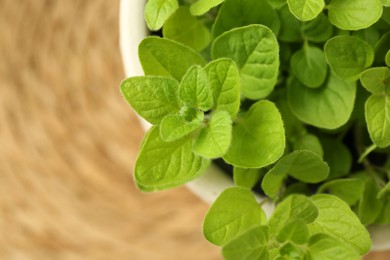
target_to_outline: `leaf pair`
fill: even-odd
[[[315,259],[320,256],[324,259],[358,259],[369,250],[371,244],[368,233],[357,217],[343,201],[332,195],[316,195],[310,198],[300,195],[293,195],[288,197],[277,206],[270,219],[267,223],[264,213],[251,192],[247,189],[238,187],[226,189],[218,198],[207,213],[203,227],[203,231],[207,239],[214,244],[222,246],[222,252],[225,258],[233,260],[240,259],[282,259],[295,256],[301,259]]]

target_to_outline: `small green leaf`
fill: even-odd
[[[321,144],[320,141],[317,136],[310,134],[304,134],[294,139],[293,144],[293,149],[296,150],[307,150],[311,151],[316,154],[320,157],[323,158],[323,149]]]
[[[326,78],[327,74],[327,64],[325,60],[325,56],[321,48],[305,45],[304,48],[294,53],[291,59],[290,64],[292,70],[296,77],[306,86],[312,88],[316,88],[321,86],[324,82]]]
[[[197,16],[203,15],[204,14],[210,10],[212,8],[220,4],[225,0],[198,0],[198,1],[192,4],[191,3],[190,10],[191,14]]]
[[[301,32],[301,28],[302,22],[297,19],[290,11],[288,7],[288,5],[284,5],[281,9],[280,7],[279,13],[281,24],[280,31],[278,37],[281,40],[287,42],[299,42],[303,40]]]
[[[223,34],[216,39],[212,47],[212,53],[214,59],[222,57],[230,58],[235,61],[240,71],[241,81],[241,94],[246,97],[252,99],[259,99],[268,96],[272,91],[276,83],[277,79],[279,64],[279,49],[277,40],[270,29],[261,25],[250,25],[250,26],[233,29]]]
[[[222,254],[226,260],[263,260],[269,258],[268,249],[268,242],[269,238],[267,226],[260,226],[251,229],[241,235],[235,239],[231,241],[222,248]]]
[[[155,31],[160,29],[168,18],[177,10],[179,6],[178,4],[178,0],[148,0],[148,1],[145,6],[145,18],[147,25],[148,26],[150,30]]]
[[[179,96],[187,106],[191,107],[195,107],[207,112],[209,110],[214,106],[213,95],[212,90],[208,83],[207,73],[199,66],[192,66],[184,76],[179,86]]]
[[[347,82],[330,73],[329,77],[323,86],[314,89],[308,88],[295,78],[290,81],[287,89],[288,91],[288,100],[291,110],[297,118],[306,123],[318,127],[328,129],[335,129],[340,127],[346,123],[352,114],[356,93],[356,84],[353,82]]]
[[[256,201],[250,190],[239,187],[232,187],[223,191],[208,211],[203,224],[203,232],[207,240],[216,245],[225,245],[230,241],[243,233],[256,226],[264,223],[266,218],[264,213],[260,206]]]
[[[291,12],[293,13],[295,17],[302,21],[308,21],[313,19],[317,17],[322,11],[325,6],[325,2],[322,0],[287,0],[287,2]]]
[[[373,178],[369,178],[366,182],[364,188],[364,192],[359,204],[358,213],[358,215],[361,221],[364,225],[368,225],[373,223],[377,219],[380,214],[382,210],[383,204],[378,198],[377,200],[377,196],[380,190],[375,181]]]
[[[142,67],[144,71],[145,75],[168,76],[172,77],[179,81],[180,81],[189,68],[194,65],[205,65],[204,59],[196,52],[188,47],[174,41],[167,39],[155,37],[147,37],[139,44],[139,56]]]
[[[241,186],[250,189],[254,188],[253,187],[257,182],[261,176],[263,172],[259,169],[250,169],[246,168],[234,167],[233,170],[233,176],[234,182],[236,186]]]
[[[318,193],[322,193],[326,192],[336,196],[345,201],[349,206],[355,205],[361,197],[363,193],[364,187],[364,183],[361,179],[353,178],[346,179],[339,179],[330,181],[325,183],[318,188]]]
[[[121,92],[125,98],[136,112],[146,120],[154,125],[158,125],[165,116],[179,112],[180,108],[180,102],[178,96],[178,83],[173,79],[161,77],[148,76],[144,77],[133,77],[126,80],[121,84]]]
[[[366,112],[365,114],[368,130],[372,141],[380,148],[384,148],[390,145],[390,95],[385,96],[383,95],[372,95],[367,99],[365,107]]]
[[[388,7],[390,6],[390,0],[380,0],[380,2],[381,2],[383,6]]]
[[[218,59],[208,64],[204,69],[207,73],[209,84],[213,92],[215,111],[222,110],[226,111],[230,114],[232,119],[234,119],[239,111],[240,103],[240,79],[238,70],[233,60],[227,59]]]
[[[209,30],[202,21],[191,15],[188,7],[180,7],[165,23],[163,29],[163,33],[164,37],[181,43],[198,51],[205,49],[209,44],[211,40],[211,35]]]
[[[370,236],[365,227],[361,224],[359,219],[346,203],[340,199],[334,196],[325,194],[319,194],[313,196],[311,199],[312,201],[318,209],[318,218],[313,223],[309,224],[309,229],[312,235],[320,233],[324,233],[336,238],[347,245],[351,245],[355,249],[362,255],[368,252],[371,247],[371,241]]]
[[[297,244],[303,244],[307,242],[310,236],[308,228],[305,221],[299,218],[293,220],[289,222],[284,226],[276,237],[277,241],[281,243],[283,243],[287,241],[290,241]]]
[[[232,121],[230,115],[225,111],[216,111],[212,116],[207,126],[201,130],[195,141],[193,148],[194,152],[204,157],[209,158],[215,158],[222,157],[227,151],[231,142],[232,134]]]
[[[385,62],[388,67],[390,67],[390,49],[389,49],[386,54],[385,58]]]
[[[312,223],[318,216],[318,211],[316,207],[310,199],[303,195],[291,195],[285,199],[279,204],[277,206],[271,217],[268,222],[269,227],[271,236],[273,235],[277,235],[287,223],[298,219],[302,220],[306,224]]]
[[[308,183],[317,183],[322,181],[326,179],[329,172],[329,168],[327,164],[316,154],[310,151],[306,150],[300,150],[289,154],[281,158],[276,164],[265,176],[262,182],[262,187],[264,191],[269,197],[273,197],[277,195],[283,180],[289,175],[303,182]]]
[[[273,103],[263,100],[254,104],[246,114],[241,118],[236,123],[233,127],[233,135],[231,145],[227,153],[224,157],[224,160],[233,165],[244,168],[260,168],[273,163],[282,155],[285,147],[285,137],[283,123],[279,112]]]
[[[381,212],[378,217],[375,221],[375,224],[383,225],[390,224],[390,199],[389,201],[388,199],[383,202],[383,207]]]
[[[352,36],[355,36],[360,38],[370,44],[370,46],[374,48],[376,44],[379,40],[380,38],[380,34],[378,30],[373,27],[369,27],[369,28],[357,31],[352,32]]]
[[[185,118],[178,114],[172,115],[168,115],[161,121],[160,128],[160,135],[163,140],[167,142],[173,141],[181,138],[189,134],[197,129],[201,124],[203,120],[204,116],[203,112],[197,111],[196,117],[190,121],[187,121]]]
[[[383,8],[380,2],[376,0],[332,0],[328,8],[328,14],[330,22],[339,28],[345,30],[358,30],[366,28],[370,26],[380,19],[382,14]]]
[[[278,16],[276,12],[270,5],[268,1],[248,0],[225,0],[224,4],[220,8],[218,15],[214,24],[212,33],[214,38],[216,38],[220,35],[234,28],[241,27],[254,24],[259,24],[264,25],[271,29],[277,36],[280,28],[280,21]]]
[[[315,19],[307,22],[304,22],[301,27],[303,36],[308,40],[312,42],[323,42],[329,39],[333,34],[333,27],[330,23],[328,18],[324,13],[320,13]]]
[[[350,151],[347,146],[340,141],[332,138],[321,138],[321,141],[324,152],[324,159],[328,164],[330,168],[330,172],[328,178],[329,179],[333,179],[342,177],[350,173],[352,165],[352,156]]]
[[[390,95],[390,69],[387,67],[377,67],[373,68],[370,68],[364,71],[361,75],[360,79],[362,84],[367,90],[373,94],[381,94]]]
[[[160,190],[178,186],[195,178],[201,174],[204,167],[208,161],[197,155],[192,152],[192,138],[190,137],[171,142],[166,142],[161,139],[158,127],[152,127],[146,136],[139,155],[137,159],[134,172],[136,181],[141,190],[147,191]]]
[[[282,246],[280,249],[280,255],[282,255],[278,257],[277,260],[288,260],[292,259],[297,260],[303,259],[304,255],[305,252],[303,248],[293,243],[288,242],[283,245]]]
[[[361,257],[356,250],[342,243],[335,238],[326,234],[316,234],[310,238],[308,245],[308,249],[307,254],[304,259],[308,259],[335,260],[361,260]]]
[[[382,63],[385,61],[385,57],[388,51],[389,51],[390,41],[390,32],[386,32],[388,33],[384,33],[377,43],[375,45],[375,49],[374,47],[375,53],[375,57],[374,62],[377,63]],[[390,11],[389,11],[387,16],[390,16]],[[385,8],[389,10],[390,10],[390,8]]]
[[[371,46],[366,42],[355,36],[335,36],[327,41],[324,47],[325,56],[328,63],[333,71],[340,77],[347,80],[357,80],[363,70],[370,66],[373,62],[374,58],[374,52]]]

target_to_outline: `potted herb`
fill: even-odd
[[[201,177],[213,161],[221,160],[231,167],[235,186],[227,188],[219,194],[206,216],[203,227],[205,236],[210,242],[221,247],[225,259],[359,259],[370,250],[372,241],[366,227],[370,227],[375,249],[383,249],[389,246],[390,200],[390,51],[390,17],[389,2],[385,0],[311,0],[301,1],[215,0],[182,1],[172,0],[149,0],[145,7],[146,23],[151,31],[162,29],[163,37],[152,36],[142,39],[137,52],[145,75],[127,78],[121,85],[122,94],[136,112],[152,125],[145,137],[134,170],[135,180],[140,190],[147,192],[173,188]],[[122,5],[133,5],[133,16],[121,15],[124,22],[128,17],[136,18],[142,4],[124,0]],[[276,206],[272,214],[263,207],[269,202]],[[259,204],[253,190],[263,199]]]

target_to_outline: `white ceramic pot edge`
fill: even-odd
[[[147,29],[144,20],[144,10],[145,0],[120,0],[120,19],[119,23],[120,35],[120,46],[125,72],[127,77],[143,75],[143,71],[138,58],[138,45],[147,35]],[[232,180],[227,175],[223,173],[215,166],[210,166],[210,168],[199,178],[186,184],[187,188],[204,201],[210,204],[213,203],[220,193],[227,188],[233,186]],[[390,249],[390,225],[386,226],[379,226],[370,228],[371,237],[373,241],[373,245],[372,249],[377,251]],[[268,217],[270,216],[275,206],[269,203],[266,203],[262,206]],[[143,119],[139,117],[142,126],[145,131],[149,129],[151,125]],[[261,196],[256,198],[261,201]]]

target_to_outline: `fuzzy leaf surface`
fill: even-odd
[[[359,79],[361,73],[373,63],[374,57],[374,52],[372,48],[368,43],[361,39],[355,36],[335,36],[327,41],[324,47],[325,56],[328,63],[333,71],[340,77],[344,79],[353,81]]]
[[[300,20],[303,21],[308,21],[313,19],[317,17],[322,11],[325,6],[325,2],[322,0],[287,0],[287,2],[291,12]]]
[[[235,61],[240,72],[241,82],[241,94],[246,97],[252,99],[259,99],[268,96],[273,90],[277,80],[279,65],[279,47],[275,36],[270,29],[262,25],[251,25],[246,27],[236,28],[231,30],[219,36],[214,42],[212,49],[213,59],[224,57],[229,58]]]
[[[213,107],[214,103],[212,90],[209,85],[207,75],[205,71],[199,66],[192,66],[184,76],[179,86],[179,95],[181,99],[188,107],[193,107],[198,108],[204,111],[210,110]]]
[[[194,152],[204,157],[209,158],[215,158],[222,157],[227,151],[231,142],[232,134],[232,121],[230,115],[225,111],[221,110],[214,113],[211,118],[206,127],[202,128],[199,134],[195,140],[193,148]]]
[[[145,18],[148,28],[153,31],[159,30],[163,25],[165,22],[178,8],[179,7],[178,0],[148,0],[148,1],[145,6]]]
[[[178,83],[174,79],[162,77],[147,76],[145,77],[133,77],[126,80],[121,84],[121,91],[126,100],[137,113],[150,123],[156,125],[160,124],[163,118],[168,115],[177,113],[180,109],[180,102],[178,96]]]
[[[210,62],[204,69],[207,74],[209,85],[212,90],[214,101],[214,110],[217,111],[222,110],[227,111],[230,115],[233,120],[239,111],[240,103],[240,78],[238,70],[236,64],[230,59],[223,58]]]
[[[383,8],[380,2],[376,0],[332,0],[328,7],[329,11],[328,13],[329,19],[331,23],[341,29],[346,30],[358,30],[366,28],[370,26],[380,19],[382,14]]]
[[[244,117],[233,126],[233,135],[231,145],[226,155],[223,157],[225,161],[235,166],[246,168],[260,168],[273,163],[282,155],[285,147],[285,136],[283,124],[280,114],[275,105],[271,101],[262,100],[254,104],[244,116]]]
[[[371,240],[368,232],[355,214],[345,202],[335,196],[324,194],[318,194],[311,197],[311,200],[318,209],[318,217],[314,222],[309,224],[309,229],[312,234],[324,233],[330,235],[344,243],[351,246],[358,251],[360,255],[367,253],[371,247]]]
[[[268,243],[269,237],[268,230],[267,226],[260,226],[249,230],[230,242],[222,248],[222,254],[226,260],[259,260],[268,259]]]
[[[152,36],[146,38],[140,43],[138,52],[141,64],[145,74],[146,75],[166,76],[174,78],[180,82],[182,78],[190,67],[194,65],[205,65],[205,60],[198,53],[186,46],[171,40]]]
[[[199,176],[208,161],[193,153],[192,148],[192,138],[189,137],[170,142],[163,141],[159,133],[159,128],[155,126],[148,131],[142,146],[141,151],[137,159],[134,172],[137,184],[141,190],[146,191],[162,190],[165,189],[178,186]]]
[[[226,245],[228,242],[252,228],[265,222],[265,214],[256,201],[251,191],[247,189],[239,187],[234,187],[224,190],[210,208],[205,218],[203,225],[203,232],[207,240],[216,245]]]
[[[188,121],[179,114],[168,115],[162,119],[160,126],[160,135],[163,140],[168,142],[176,140],[185,136],[196,130],[201,124],[205,115],[200,111],[196,111],[198,112],[196,116],[192,121]]]
[[[200,51],[206,48],[209,44],[211,39],[211,35],[209,30],[202,21],[191,15],[188,7],[180,7],[165,23],[163,29],[163,35],[167,38],[181,43],[197,51]]]
[[[306,123],[321,128],[330,129],[334,129],[338,128],[346,123],[352,114],[356,93],[356,84],[353,82],[348,82],[341,79],[332,73],[331,72],[326,82],[320,88],[308,88],[301,83],[298,79],[294,78],[290,81],[287,89],[288,93],[288,100],[291,110],[297,118]]]

